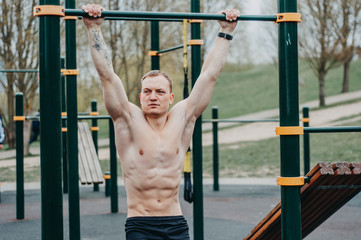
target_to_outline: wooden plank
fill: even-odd
[[[328,162],[317,164],[306,176],[310,177],[310,182],[304,185],[301,189],[301,206],[302,228],[302,234],[303,238],[309,234],[356,195],[361,191],[361,163],[351,163],[341,162],[332,164]],[[245,239],[246,240],[266,239],[271,240],[281,239],[281,206],[279,203],[250,233]]]
[[[88,125],[87,125],[85,137],[86,137],[86,141],[89,147],[88,149],[89,159],[89,166],[90,166],[92,171],[91,171],[93,182],[94,183],[102,183],[103,181],[103,176],[100,165],[99,161],[94,145],[90,130],[89,129]]]
[[[79,172],[80,176],[84,175],[84,180],[87,184],[96,183],[103,183],[103,176],[100,165],[98,157],[96,153],[94,145],[89,128],[88,122],[81,122],[78,124],[79,150]]]
[[[83,161],[84,156],[83,155],[82,145],[81,141],[78,141],[78,161],[79,175],[79,179],[82,185],[87,184],[87,182],[84,168]]]
[[[84,141],[84,123],[78,123],[78,133],[79,141],[78,139],[79,145],[79,162],[80,164],[80,161],[83,166],[84,171],[85,175],[85,179],[87,184],[91,184],[92,182],[89,164],[88,165],[87,157],[86,152],[87,154],[87,146],[85,146]]]

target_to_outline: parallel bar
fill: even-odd
[[[20,220],[24,219],[24,121],[15,121],[16,133],[16,220]],[[23,104],[24,106],[23,97],[23,93],[17,92],[15,98],[15,112],[16,116],[24,116]]]
[[[296,22],[282,22],[278,24],[279,28],[279,80],[279,99],[280,127],[295,126],[299,126],[298,71],[298,27]],[[281,223],[282,227],[281,240],[301,240],[301,211],[300,186],[281,186]],[[299,143],[300,139],[299,135],[280,135],[281,177],[296,177],[300,175],[300,150]],[[297,12],[297,0],[278,0],[278,13],[291,12]]]
[[[309,172],[310,168],[310,138],[309,133],[304,130],[303,140],[304,156],[304,175],[305,175]],[[304,119],[309,118],[309,108],[307,107],[303,107],[303,117]],[[304,121],[303,124],[304,129],[308,127],[309,127],[309,122]]]
[[[327,133],[352,132],[361,132],[361,127],[359,126],[336,126],[334,127],[304,127],[304,132],[307,133]]]
[[[95,149],[97,155],[98,157],[98,131],[92,131],[92,138]],[[91,111],[93,112],[97,112],[97,100],[93,99],[91,102]],[[98,124],[97,119],[92,119],[92,127],[98,127]],[[98,183],[94,183],[93,188],[94,191],[99,191],[99,185]]]
[[[118,211],[118,194],[117,173],[117,156],[116,151],[115,140],[114,125],[112,119],[109,119],[109,140],[110,156],[110,160],[111,186],[111,213],[117,213]]]
[[[41,221],[42,225],[42,239],[46,240],[50,239],[55,240],[60,240],[64,239],[63,219],[63,206],[61,162],[61,109],[60,86],[60,21],[58,16],[39,16],[39,68],[40,116],[41,119],[40,124],[40,147],[41,151],[40,155],[41,171],[41,211],[42,217]],[[39,0],[40,5],[60,5],[59,0]]]
[[[202,115],[196,121],[194,129],[193,138],[193,173],[194,198],[193,211],[194,235],[194,240],[204,240],[204,220],[203,197],[203,182],[202,157]],[[201,72],[201,46],[197,45],[191,45],[191,59],[192,65],[191,69],[192,77],[192,88]],[[201,39],[201,32],[200,23],[191,23],[191,39]],[[191,0],[191,9],[192,15],[198,15],[193,13],[196,12],[199,14],[200,10],[200,0]]]
[[[160,54],[176,50],[181,49],[183,48],[183,44],[181,45],[169,48],[162,50],[157,51],[158,54]],[[190,44],[186,45],[189,46],[189,45]]]
[[[15,73],[24,73],[31,72],[29,73],[34,72],[39,72],[39,70],[37,69],[10,69],[12,70],[8,69],[0,69],[0,72],[4,72]]]
[[[78,110],[77,105],[77,75],[66,75],[67,101],[67,111],[68,141],[69,184],[69,193],[68,197],[69,201],[69,236],[71,240],[81,240],[80,211],[79,186],[79,171],[78,148],[78,125],[77,114]],[[66,69],[71,70],[77,69],[76,54],[76,20],[68,20],[65,22],[66,40]],[[75,0],[66,0],[64,5],[68,8],[75,8]]]
[[[218,122],[214,122],[212,123],[213,127],[213,190],[215,191],[219,191],[219,157],[218,138]],[[215,105],[213,108],[212,106],[212,118],[217,119],[218,117],[218,109]]]
[[[151,33],[151,46],[150,50],[153,51],[158,51],[159,49],[159,22],[157,21],[153,21],[150,23]],[[158,55],[154,56],[151,56],[151,70],[159,70],[160,68],[160,56]]]
[[[221,123],[244,123],[261,122],[279,122],[279,119],[261,119],[257,120],[256,118],[255,120],[249,119],[251,120],[246,119],[242,120],[244,119],[206,119],[201,121],[204,123],[212,123],[216,122]]]
[[[196,13],[195,12],[189,13],[167,12],[162,12],[132,11],[115,11],[107,10],[102,12],[102,16],[107,18],[108,17],[116,17],[139,18],[147,18],[151,19],[155,18],[164,19],[193,19],[214,20],[226,20],[225,15],[221,14]],[[274,15],[240,15],[237,20],[242,21],[276,21],[278,16]],[[65,9],[65,16],[79,16],[86,17],[88,16],[83,10],[79,9]]]
[[[67,148],[67,132],[62,132],[62,150],[63,170],[63,193],[68,193],[68,167]],[[62,113],[66,113],[66,96],[65,91],[66,93],[65,86],[65,82],[66,80],[64,75],[62,75],[61,78],[61,89],[62,103],[61,105]],[[62,119],[62,128],[67,128],[67,126],[66,119]],[[65,68],[65,60],[62,56],[61,61],[61,68]]]

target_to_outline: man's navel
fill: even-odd
[[[140,149],[139,152],[140,155],[143,155],[144,153],[142,149]]]
[[[176,153],[177,155],[179,152],[179,148],[177,148]]]

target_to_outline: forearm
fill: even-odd
[[[97,71],[102,81],[107,79],[111,79],[113,77],[114,73],[113,65],[112,64],[111,55],[104,41],[100,26],[93,26],[88,29],[88,35],[90,47],[91,55],[93,61]]]
[[[223,69],[226,62],[229,50],[230,44],[230,40],[224,39],[225,38],[216,37],[214,44],[209,52],[209,53],[206,58],[202,67],[201,73],[205,73],[211,77],[215,79],[217,78],[220,73]],[[221,29],[220,32],[225,32],[223,33],[231,34],[231,32],[230,32],[225,29]]]

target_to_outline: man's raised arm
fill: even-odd
[[[102,7],[95,4],[87,4],[81,8],[89,14],[89,18],[83,18],[83,21],[87,29],[89,42],[90,46],[91,56],[102,83],[104,99],[105,105],[110,115],[114,120],[130,112],[128,99],[122,83],[119,77],[115,73],[113,67],[110,53],[104,41],[100,26],[104,19],[101,16]]]
[[[219,12],[226,14],[227,21],[218,21],[221,27],[220,33],[215,41],[215,42],[204,62],[201,72],[196,82],[188,99],[187,98],[188,104],[187,103],[188,108],[195,117],[199,117],[209,104],[211,97],[212,92],[216,81],[226,62],[227,57],[229,48],[231,35],[233,32],[237,24],[237,18],[240,14],[239,10],[232,9]]]

